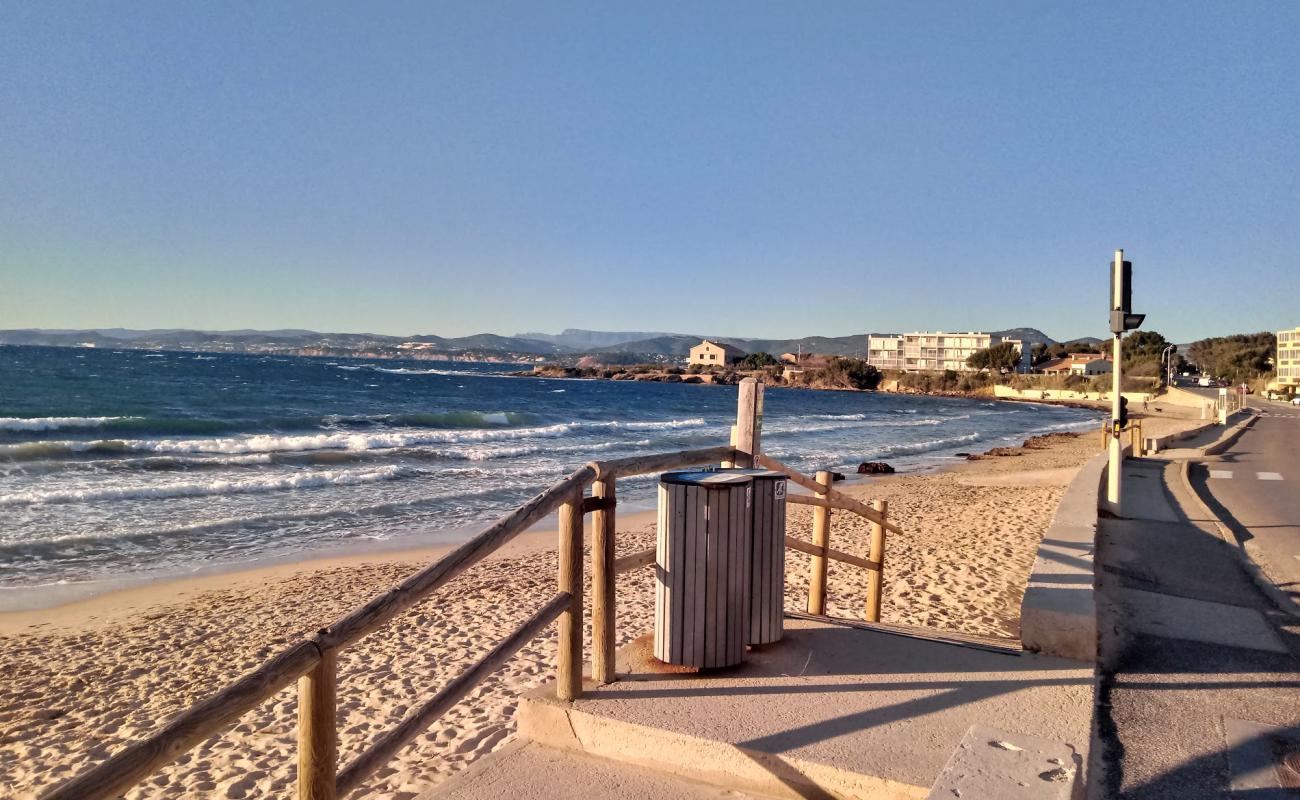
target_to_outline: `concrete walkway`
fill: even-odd
[[[549,748],[527,739],[519,740],[475,763],[469,769],[421,796],[418,800],[595,800],[601,798],[633,798],[637,800],[744,800],[764,797],[674,776],[663,764],[658,770],[631,766],[577,752]]]
[[[1098,599],[1099,655],[1104,665],[1098,700],[1099,741],[1093,743],[1092,798],[1204,798],[1295,799],[1283,786],[1300,777],[1276,766],[1285,752],[1300,752],[1300,630],[1295,619],[1279,612],[1253,584],[1235,551],[1185,486],[1180,463],[1141,458],[1126,464],[1123,519],[1102,519],[1098,543]]]
[[[672,774],[755,793],[794,798],[924,798],[972,725],[999,729],[1013,743],[1019,736],[1058,743],[1072,756],[1064,766],[1070,782],[1082,771],[1089,737],[1094,679],[1092,664],[1007,650],[1001,652],[911,638],[822,621],[788,619],[784,641],[754,652],[744,666],[707,676],[666,674],[651,669],[646,641],[623,650],[619,682],[595,688],[571,704],[559,702],[546,687],[531,694],[520,709],[520,733],[549,746],[572,749],[646,768],[671,766]]]

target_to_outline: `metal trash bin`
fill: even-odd
[[[778,642],[783,636],[784,602],[784,585],[787,475],[773,470],[733,468],[710,470],[722,474],[747,475],[753,479],[751,510],[752,528],[750,567],[750,611],[746,644],[768,644]]]
[[[656,557],[656,604],[654,654],[657,659],[670,664],[703,668],[732,666],[744,661],[750,611],[749,601],[752,477],[745,475],[704,471],[664,472],[659,485],[659,512]]]

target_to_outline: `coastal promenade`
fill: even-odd
[[[1276,595],[1261,591],[1258,574],[1232,531],[1238,526],[1203,501],[1219,491],[1208,470],[1241,470],[1270,451],[1260,434],[1279,435],[1239,419],[1226,431],[1218,426],[1175,449],[1128,463],[1124,484],[1124,516],[1102,520],[1098,545],[1098,617],[1102,666],[1093,797],[1153,800],[1196,797],[1271,800],[1294,796],[1287,788],[1300,779],[1294,754],[1300,751],[1300,620],[1278,608]],[[1277,511],[1293,524],[1276,482],[1268,482],[1266,495],[1232,495],[1233,508],[1257,514]]]

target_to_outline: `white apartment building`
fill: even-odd
[[[1277,345],[1277,354],[1274,365],[1276,374],[1275,382],[1278,387],[1300,387],[1300,326],[1294,329],[1278,331],[1276,335]]]
[[[893,336],[870,336],[868,343],[868,362],[877,368],[910,371],[972,371],[966,364],[968,358],[976,352],[1003,343],[1009,343],[1021,351],[1023,364],[1025,351],[1020,340],[1004,338],[981,332],[947,333],[942,332],[916,332]]]
[[[903,337],[894,335],[868,335],[868,363],[880,370],[904,370]]]

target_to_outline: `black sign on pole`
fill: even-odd
[[[1145,318],[1145,314],[1137,314],[1131,313],[1132,292],[1132,262],[1126,260],[1122,262],[1122,268],[1117,276],[1113,263],[1111,271],[1111,301],[1113,305],[1117,294],[1115,281],[1118,276],[1120,283],[1118,294],[1119,306],[1112,308],[1110,316],[1110,325],[1112,333],[1117,335],[1140,327]]]

